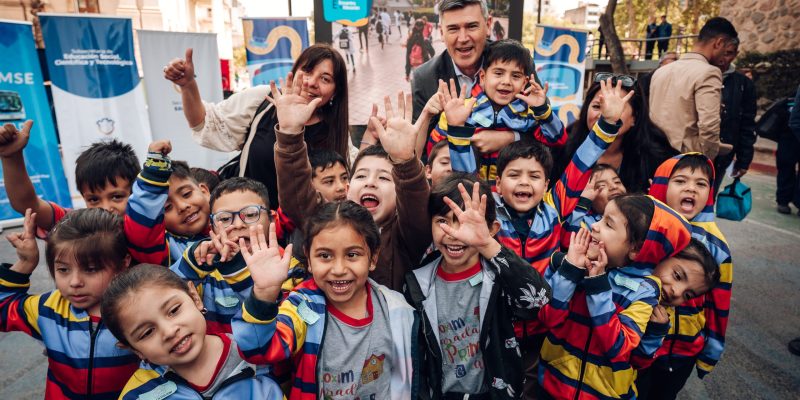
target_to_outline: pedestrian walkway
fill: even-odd
[[[355,51],[355,71],[348,65],[349,119],[349,125],[366,125],[371,111],[372,103],[379,104],[379,114],[383,113],[384,96],[390,95],[396,104],[396,94],[399,90],[409,94],[411,90],[410,82],[405,80],[405,58],[406,52],[405,43],[409,30],[403,25],[401,37],[394,26],[382,50],[376,33],[370,31],[369,38],[369,51],[365,48]],[[444,43],[438,39],[434,39],[433,46],[437,54],[445,49]],[[354,46],[359,44],[357,32],[352,28]]]

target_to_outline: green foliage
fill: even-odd
[[[797,67],[800,63],[800,49],[792,49],[768,53],[748,52],[741,55],[735,62],[737,69],[752,69],[758,97],[773,100],[794,96],[800,82],[800,77],[797,73]]]
[[[673,25],[673,36],[680,35],[689,35],[696,34],[705,22],[711,17],[719,15],[720,7],[720,0],[619,0],[614,18],[615,26],[620,38],[630,37],[635,38],[646,38],[646,26],[650,17],[656,17],[656,24],[660,23],[660,16],[667,14],[667,21]],[[628,36],[631,31],[629,21],[629,1],[633,4],[634,17],[633,36]]]

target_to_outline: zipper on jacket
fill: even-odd
[[[578,385],[574,399],[577,400],[579,399],[581,391],[582,391],[583,381],[585,373],[586,361],[588,357],[588,353],[593,332],[593,329],[590,328],[589,333],[583,353],[581,359],[580,371],[579,376],[579,381]]]
[[[672,360],[673,350],[676,340],[677,335],[678,337],[679,331],[679,313],[677,307],[675,309],[675,336],[670,344],[670,349],[668,355],[668,368],[669,372],[673,372]]]
[[[89,322],[90,344],[89,363],[88,368],[87,391],[86,398],[89,399],[92,397],[93,371],[93,362],[95,346],[96,338],[100,330],[100,324],[103,322],[98,322],[97,328],[93,328],[91,320]]]

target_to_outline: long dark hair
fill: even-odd
[[[299,68],[306,72],[310,71],[323,61],[330,60],[333,65],[333,77],[336,88],[331,104],[324,104],[319,108],[322,120],[327,124],[329,132],[323,146],[337,152],[349,162],[349,145],[348,96],[347,73],[345,61],[337,50],[328,44],[323,43],[310,46],[303,51],[293,65],[292,72],[296,73]]]
[[[630,101],[635,122],[619,141],[623,140],[622,147],[623,159],[619,172],[619,177],[625,186],[627,193],[646,192],[650,181],[657,167],[664,161],[679,153],[670,144],[664,132],[650,120],[648,101],[638,81],[634,88],[634,95]],[[556,165],[550,178],[553,184],[561,175],[570,161],[572,156],[588,135],[591,127],[587,126],[587,117],[591,102],[600,89],[599,83],[595,83],[588,90],[578,118],[573,124],[566,146],[556,159]]]

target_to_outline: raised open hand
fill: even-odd
[[[183,59],[176,58],[169,62],[163,69],[165,79],[171,81],[181,87],[195,80],[195,72],[193,62],[193,48],[187,48],[185,52],[185,58]]]
[[[448,125],[457,126],[463,126],[472,112],[473,107],[477,98],[471,98],[467,101],[467,94],[466,85],[461,85],[461,94],[459,95],[456,88],[456,84],[454,79],[450,79],[448,87],[443,80],[439,80],[439,89],[438,93],[440,106],[442,105],[447,121]]]
[[[250,250],[245,244],[244,238],[239,239],[242,255],[248,267],[253,283],[252,294],[261,301],[275,301],[281,289],[282,284],[288,277],[288,273],[292,251],[292,244],[288,245],[281,256],[274,223],[270,223],[269,230],[269,242],[267,242],[262,225],[251,226],[249,230],[250,244]]]
[[[544,87],[540,86],[536,81],[533,74],[529,77],[530,86],[524,90],[522,94],[516,94],[516,98],[520,99],[526,102],[529,107],[538,107],[544,105],[547,99],[547,93],[549,90],[549,83],[545,81]]]
[[[570,243],[566,257],[567,261],[571,264],[579,268],[587,269],[589,266],[589,261],[586,255],[587,253],[591,237],[589,231],[582,227],[578,232],[572,232],[570,235]]]
[[[32,209],[28,208],[25,213],[23,231],[9,234],[6,238],[15,249],[19,261],[11,268],[16,272],[27,274],[31,274],[38,264],[39,260],[39,250],[36,241],[35,231],[36,227],[35,221],[36,213],[32,212]]]
[[[320,105],[322,101],[320,97],[315,98],[309,102],[302,94],[305,83],[305,71],[299,70],[296,75],[289,72],[285,79],[280,79],[280,89],[277,88],[274,81],[270,81],[270,95],[266,98],[275,106],[278,122],[278,126],[281,132],[288,134],[302,134],[305,123],[309,120]]]
[[[597,173],[591,173],[589,180],[581,194],[581,197],[588,199],[593,201],[596,197],[599,191],[597,190],[596,183],[596,177]]]
[[[423,123],[422,119],[418,119],[417,124],[412,124],[412,98],[411,94],[404,94],[398,91],[397,98],[397,110],[393,108],[389,96],[384,97],[385,107],[386,127],[384,128],[376,116],[370,117],[370,121],[377,131],[379,138],[381,144],[388,154],[391,160],[396,163],[404,162],[410,160],[415,157],[415,147],[419,125]]]
[[[17,130],[15,124],[7,123],[0,127],[0,157],[8,157],[16,154],[24,149],[29,141],[31,128],[33,124],[33,120],[28,120],[22,125],[22,130]]]
[[[634,96],[634,90],[629,91],[627,95],[622,87],[622,80],[617,80],[617,86],[613,86],[611,79],[600,81],[600,92],[599,97],[601,105],[601,110],[602,116],[607,123],[616,124],[620,119],[626,103]]]
[[[472,246],[478,249],[481,254],[488,258],[490,258],[497,254],[500,246],[493,237],[487,225],[485,217],[487,200],[486,195],[481,195],[479,183],[477,181],[473,186],[471,196],[467,191],[463,184],[459,183],[458,188],[464,202],[464,208],[463,210],[451,199],[447,197],[444,198],[445,203],[450,207],[458,221],[460,226],[456,229],[445,224],[440,224],[441,229],[448,235],[468,246]]]

